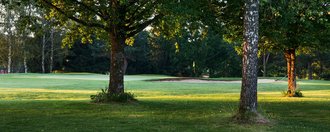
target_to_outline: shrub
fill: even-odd
[[[284,97],[303,97],[303,95],[301,91],[302,90],[297,89],[295,90],[291,90],[283,91],[282,93]]]
[[[91,100],[91,102],[96,103],[105,103],[118,102],[125,103],[130,102],[134,102],[138,100],[136,99],[135,98],[134,94],[130,93],[123,93],[115,94],[109,93],[107,88],[105,89],[101,89],[101,92],[97,93],[96,95],[92,95],[90,96]]]
[[[53,71],[51,72],[53,73],[66,73],[62,70],[55,70]]]

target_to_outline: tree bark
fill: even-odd
[[[125,59],[124,50],[125,42],[125,38],[118,34],[116,30],[117,29],[112,29],[116,31],[113,31],[109,33],[109,34],[111,46],[111,52],[110,56],[111,60],[110,72],[110,76],[109,91],[108,89],[109,94],[117,94],[124,93],[124,68]]]
[[[265,53],[264,51],[263,56],[263,77],[266,77],[267,75],[267,65],[270,54],[271,53]]]
[[[24,73],[28,73],[27,59],[26,52],[25,50],[24,52],[24,56],[23,60],[24,66]]]
[[[290,93],[296,90],[296,83],[295,66],[295,58],[296,60],[295,49],[293,48],[291,49],[289,49],[285,51],[285,56],[287,63],[287,68],[288,84],[288,92],[290,92]]]
[[[323,61],[320,61],[320,71],[318,76],[321,76],[319,75],[323,74],[324,68]]]
[[[12,3],[12,0],[9,0],[9,4],[7,4],[6,10],[8,14],[7,16],[7,20],[5,21],[7,21],[6,26],[8,34],[7,38],[8,44],[8,56],[7,69],[7,73],[11,73],[12,56],[12,39],[11,41],[12,37],[11,24],[12,15],[11,17],[11,11],[9,7],[9,5],[13,4]]]
[[[258,10],[259,0],[245,0],[245,4],[244,27],[244,40],[243,45],[242,74],[242,82],[238,115],[239,116],[241,116],[237,118],[243,118],[248,114],[253,113],[257,114],[257,79],[258,81],[257,74],[257,68],[258,62],[257,58],[258,46],[258,33],[259,19]]]
[[[124,76],[125,74],[128,66],[128,62],[126,56],[124,54],[124,59],[123,72]]]
[[[44,33],[42,40],[42,51],[41,49],[42,55],[41,65],[42,69],[42,73],[45,73],[45,46],[46,40],[45,35]]]
[[[8,36],[8,60],[7,69],[7,73],[11,73],[11,69],[12,59],[12,46],[11,33],[9,33]],[[9,30],[11,30],[10,28]]]
[[[25,42],[26,38],[24,35],[23,39],[23,43],[22,41],[23,45],[23,50],[22,48],[23,52],[23,61],[24,69],[24,73],[27,73],[28,71],[27,61],[26,48],[26,43]],[[24,34],[25,36],[25,33]]]
[[[308,62],[308,78],[309,80],[313,80],[313,73],[312,62]]]
[[[51,29],[51,35],[50,33],[51,37],[50,35],[51,39],[51,46],[50,59],[49,70],[51,74],[53,70],[53,64],[54,50],[54,28]]]

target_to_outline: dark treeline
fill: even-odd
[[[225,42],[219,34],[215,33],[209,32],[207,36],[199,39],[191,40],[187,33],[186,36],[169,39],[161,35],[156,35],[150,31],[143,31],[134,37],[134,44],[125,47],[126,58],[128,63],[126,74],[163,74],[179,76],[198,77],[205,75],[212,77],[237,77],[241,76],[241,57],[239,49],[236,52],[237,45]],[[85,72],[100,73],[104,74],[108,73],[110,63],[107,45],[105,42],[98,40],[85,44],[78,40],[70,47],[61,45],[62,38],[60,32],[56,32],[55,35],[54,63],[52,72]],[[297,55],[297,75],[299,78],[314,79],[329,78],[330,72],[330,52],[324,51],[316,51],[311,54],[302,52]],[[259,54],[259,76],[263,76],[265,71],[265,76],[272,77],[286,77],[286,64],[283,53],[273,52],[267,52],[267,54]],[[31,38],[24,40],[27,44],[24,48],[27,52],[27,58],[28,72],[37,73],[43,72],[41,66],[42,36],[36,36],[35,38]],[[14,38],[12,72],[19,73],[24,72],[23,56],[22,47],[19,38]],[[1,47],[1,65],[0,69],[5,70],[6,68],[8,51],[6,48],[6,39],[1,35],[2,40],[0,43]],[[46,33],[45,67],[47,73],[49,73],[50,55],[51,50],[50,45],[49,33]],[[266,65],[266,70],[263,66]]]
[[[126,40],[125,51],[125,57],[127,64],[126,74],[163,74],[179,76],[198,77],[204,76],[215,77],[241,77],[241,62],[242,26],[241,7],[243,3],[238,0],[226,3],[211,1],[210,6],[202,2],[195,5],[186,5],[191,1],[183,1],[176,3],[168,2],[162,12],[166,14],[161,23],[150,24],[150,29],[141,32]],[[72,21],[49,19],[55,14],[45,5],[31,1],[14,2],[6,1],[1,4],[0,31],[0,70],[15,73],[31,72],[36,73],[67,72],[78,72],[109,73],[110,63],[109,36],[103,36],[104,32],[84,27]],[[287,64],[285,54],[293,48],[297,56],[296,61],[296,73],[299,78],[317,79],[330,77],[330,52],[326,50],[328,43],[328,33],[327,22],[329,15],[321,11],[328,6],[320,6],[317,1],[312,5],[308,6],[310,11],[305,13],[311,17],[295,16],[296,10],[304,11],[305,7],[301,9],[292,4],[287,9],[283,9],[281,3],[269,1],[263,1],[260,5],[260,19],[259,62],[259,76],[280,77],[287,77]],[[293,16],[301,17],[299,22],[290,18]],[[174,8],[172,4],[182,3],[181,7]],[[189,14],[182,12],[182,8],[187,10]],[[301,1],[302,7],[306,4]],[[201,9],[206,12],[201,13]],[[291,25],[301,25],[296,27]]]
[[[198,77],[205,75],[212,77],[237,77],[241,76],[241,62],[240,51],[235,51],[236,45],[225,42],[219,34],[209,32],[207,37],[190,41],[188,36],[168,39],[161,35],[157,35],[148,31],[144,31],[135,36],[133,44],[125,48],[126,57],[128,64],[126,74],[164,74],[177,76]],[[70,47],[62,47],[61,42],[61,35],[58,31],[55,35],[55,40],[54,61],[53,72],[85,72],[100,73],[104,74],[108,73],[110,64],[108,49],[106,43],[102,41],[96,40],[92,43],[83,44],[79,39]],[[312,79],[329,78],[330,68],[330,52],[314,52],[314,54],[306,54],[302,53],[297,56],[297,76],[300,78]],[[272,77],[286,77],[286,64],[283,53],[270,52],[265,55],[266,62],[266,72],[264,66],[263,54],[259,56],[259,76],[262,76],[265,71],[267,76]],[[28,45],[24,48],[28,51],[28,72],[37,73],[42,73],[41,63],[42,37],[36,37],[25,40]],[[22,49],[19,44],[19,39],[14,39],[16,43],[14,43],[13,52],[12,72],[16,73],[20,73],[24,72],[23,56],[21,51]],[[50,45],[49,37],[47,37],[45,55],[46,72],[49,73],[50,55]],[[1,48],[1,69],[6,69],[7,59],[7,52],[6,48]],[[0,42],[1,47],[5,47],[6,39]]]
[[[178,76],[197,77],[205,75],[212,77],[237,77],[241,76],[241,58],[240,51],[236,51],[237,47],[235,44],[230,44],[224,41],[220,35],[215,33],[210,32],[205,38],[190,41],[187,33],[185,37],[180,37],[169,39],[161,35],[156,35],[150,31],[143,31],[134,38],[134,43],[125,48],[126,57],[128,64],[126,74],[162,74]],[[53,72],[87,72],[107,74],[109,70],[110,61],[106,43],[102,41],[96,40],[91,43],[84,44],[79,39],[70,47],[61,47],[61,34],[56,32],[56,39],[54,57],[54,65]],[[299,54],[297,57],[297,74],[299,78],[310,78],[317,79],[329,77],[330,52],[315,52],[315,55],[305,54]],[[283,53],[270,52],[265,55],[266,62],[266,72],[264,68],[263,54],[259,56],[259,76],[262,76],[265,71],[267,77],[286,77],[286,64]],[[41,37],[37,37],[32,39],[27,40],[27,43],[31,43],[27,48],[29,52],[28,62],[29,72],[41,73],[41,55],[40,53],[42,46],[40,45]],[[13,71],[17,73],[24,71],[23,59],[18,48],[14,48]],[[49,42],[47,40],[45,53],[46,57],[45,64],[49,65],[49,57],[50,53]],[[5,69],[6,59],[6,50],[2,48],[3,58],[2,69]],[[50,72],[48,66],[46,66],[46,72]],[[0,44],[5,44],[3,40]]]

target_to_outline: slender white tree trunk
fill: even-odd
[[[8,35],[8,62],[7,69],[8,71],[6,72],[11,73],[11,69],[12,57],[12,45],[10,36],[12,35]]]
[[[24,52],[24,56],[23,60],[24,66],[24,73],[28,73],[27,59],[26,52],[25,50]]]
[[[267,65],[270,54],[271,53],[265,53],[265,52],[264,50],[263,57],[263,77],[266,77],[267,75]]]
[[[7,35],[8,47],[8,57],[7,72],[10,73],[11,73],[12,56],[12,43],[11,36],[12,38],[11,25],[11,12],[9,8],[9,5],[13,4],[12,3],[12,2],[13,1],[9,0],[9,4],[8,3],[6,9],[8,14],[7,17],[7,21],[6,25],[8,36]]]
[[[24,69],[24,73],[28,73],[27,59],[26,48],[26,42],[25,44],[26,38],[25,33],[23,33],[24,37],[23,35],[23,42],[22,40],[23,46],[23,61]]]

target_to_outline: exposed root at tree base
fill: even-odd
[[[239,113],[238,113],[233,117],[233,121],[240,124],[260,124],[267,125],[271,123],[270,120],[258,113],[250,112],[246,113],[243,114]]]

